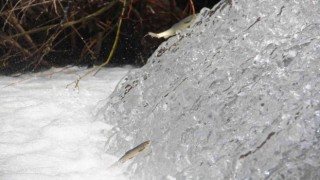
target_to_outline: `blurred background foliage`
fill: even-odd
[[[77,65],[91,66],[101,64],[107,57],[111,49],[115,36],[115,32],[123,3],[123,0],[75,0],[71,1],[67,0],[0,0],[0,74],[9,74],[18,72],[37,71],[45,68],[65,66],[70,64]],[[148,58],[163,40],[144,36],[149,32],[160,32],[169,28],[176,22],[193,13],[198,12],[204,7],[212,8],[218,1],[211,0],[201,0],[197,1],[187,0],[127,0],[125,14],[123,18],[119,40],[116,51],[110,63],[115,65],[128,64],[140,66],[145,64]]]

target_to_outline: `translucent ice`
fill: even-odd
[[[107,151],[120,157],[125,152],[143,141],[150,140],[152,144],[135,158],[127,162],[126,171],[130,179],[287,179],[320,179],[320,30],[320,2],[313,0],[290,1],[286,0],[260,0],[255,1],[235,0],[221,2],[211,9],[203,9],[192,27],[163,43],[151,57],[143,68],[132,71],[121,82],[102,111],[106,121],[115,127],[107,135],[108,139],[106,146]]]

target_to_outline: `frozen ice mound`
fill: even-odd
[[[320,2],[309,0],[290,1],[284,0],[252,1],[234,0],[232,1],[222,1],[211,9],[203,9],[192,27],[178,34],[162,44],[150,58],[144,67],[131,71],[119,84],[107,103],[101,110],[106,121],[115,127],[107,134],[106,151],[120,157],[128,150],[147,140],[151,140],[151,145],[139,155],[127,163],[125,172],[132,179],[202,179],[320,179]]]

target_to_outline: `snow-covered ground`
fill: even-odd
[[[65,88],[70,83],[89,70],[89,69],[72,67],[61,69],[54,68],[48,71],[24,75],[17,77],[10,77],[0,76],[0,180],[38,180],[55,179],[68,180],[72,179],[77,180],[97,180],[126,179],[120,170],[112,169],[112,172],[107,168],[118,159],[105,153],[104,148],[106,140],[102,132],[112,128],[94,115],[100,100],[104,100],[109,96],[119,81],[132,67],[118,68],[108,68],[102,69],[96,76],[89,76],[80,81],[79,89],[73,89],[74,85]]]

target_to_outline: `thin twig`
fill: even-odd
[[[189,0],[191,11],[192,15],[196,14],[195,13],[195,10],[193,0]]]
[[[119,1],[115,0],[107,6],[104,7],[95,12],[77,20],[66,22],[61,25],[61,26],[63,29],[74,25],[80,23],[87,21],[97,16],[98,16],[111,8]],[[22,36],[26,34],[31,34],[36,33],[42,31],[51,29],[55,27],[60,26],[60,24],[56,24],[52,25],[45,26],[38,28],[34,29],[21,33],[16,34],[11,36],[13,38]]]
[[[94,68],[78,78],[78,79],[71,83],[67,85],[67,87],[74,83],[75,83],[75,88],[79,88],[79,83],[83,78],[96,71],[98,71],[104,66],[108,64],[112,57],[114,53],[118,43],[122,21],[126,7],[126,0],[124,0],[122,10],[121,15],[119,19],[116,35],[111,51],[106,61],[102,64]]]

